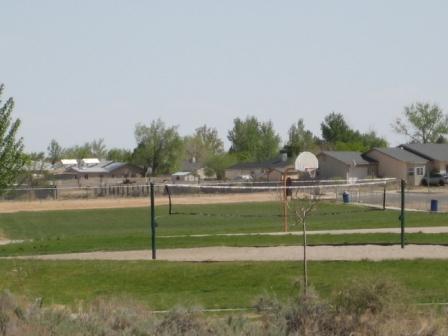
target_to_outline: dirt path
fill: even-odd
[[[326,234],[335,235],[358,234],[390,233],[395,234],[400,234],[400,228],[375,228],[373,229],[352,229],[324,230],[319,230],[307,231],[307,235],[319,235]],[[199,237],[222,236],[256,236],[260,235],[273,236],[302,235],[302,231],[292,231],[288,232],[263,232],[249,233],[207,234],[181,235],[176,235],[158,236],[158,238],[166,238]],[[448,226],[441,226],[439,227],[413,227],[405,229],[405,233],[424,233],[429,234],[444,233],[448,233]]]
[[[402,249],[398,246],[388,246],[367,245],[363,246],[319,246],[307,247],[308,260],[354,261],[359,260],[371,260],[376,261],[398,259],[448,259],[448,246],[426,245],[409,245]],[[299,260],[303,259],[303,246],[283,246],[281,247],[214,247],[179,249],[165,249],[157,251],[157,259],[171,261],[193,261],[197,262],[214,261],[266,261]],[[151,260],[151,251],[142,251],[99,252],[33,256],[16,258],[23,259],[60,260],[120,260],[124,261],[139,260]]]
[[[0,202],[0,213],[10,213],[22,211],[41,211],[56,210],[99,209],[121,208],[144,207],[149,206],[149,199],[145,198],[110,198],[100,199],[57,200],[33,201],[4,201]],[[272,201],[275,197],[270,193],[261,193],[241,194],[209,195],[176,196],[173,200],[173,204],[217,204],[228,203],[251,202],[259,202]],[[168,196],[156,196],[156,205],[164,205],[168,204]]]

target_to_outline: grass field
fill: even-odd
[[[77,210],[34,212],[23,212],[0,215],[0,235],[13,239],[31,240],[23,243],[0,247],[0,256],[108,250],[129,250],[148,249],[150,245],[149,232],[149,210],[144,208]],[[296,236],[249,236],[229,237],[223,236],[162,238],[175,235],[265,232],[282,231],[282,219],[279,215],[281,211],[279,203],[271,203],[253,203],[187,206],[178,204],[175,209],[179,214],[169,216],[166,206],[157,207],[157,222],[158,248],[174,248],[208,246],[262,246],[295,245],[301,244],[301,238]],[[357,206],[321,203],[316,212],[309,219],[309,230],[356,229],[398,227],[398,212],[389,210],[374,210]],[[309,237],[310,244],[399,244],[399,236],[395,234],[354,234],[352,235],[318,235]],[[448,224],[448,214],[407,213],[407,227],[432,226],[443,226]],[[407,243],[426,244],[448,244],[448,234],[407,234]],[[191,215],[187,213],[201,213],[206,215]],[[300,228],[291,225],[292,230]],[[293,223],[292,213],[289,221]]]
[[[291,298],[298,294],[297,282],[301,274],[301,263],[293,262],[187,263],[163,262],[120,262],[34,261],[0,260],[1,287],[30,298],[43,297],[46,304],[74,304],[81,301],[90,301],[99,296],[110,297],[122,297],[136,299],[155,309],[167,309],[179,304],[188,306],[197,305],[207,308],[223,308],[250,307],[259,296],[274,295],[281,299]],[[416,261],[350,262],[310,262],[309,267],[311,285],[324,297],[330,296],[351,281],[371,281],[376,278],[383,278],[395,281],[406,288],[411,295],[411,301],[415,303],[448,302],[448,269],[445,261],[415,260]]]

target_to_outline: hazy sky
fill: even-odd
[[[108,147],[134,148],[135,144],[133,132],[136,122],[148,123],[159,116],[168,124],[179,124],[179,132],[185,136],[203,123],[218,129],[224,139],[235,118],[253,114],[262,120],[271,119],[284,140],[291,124],[302,117],[307,127],[320,135],[320,122],[332,111],[343,113],[350,125],[363,131],[374,129],[394,145],[404,140],[391,131],[390,123],[402,112],[404,106],[418,100],[434,101],[448,112],[448,1],[395,0],[345,1],[278,1],[151,0],[19,1],[3,1],[0,35],[0,81],[6,84],[6,96],[13,96],[16,101],[15,117],[23,119],[21,131],[28,151],[44,151],[52,137],[65,146],[84,143],[95,138],[104,138]]]

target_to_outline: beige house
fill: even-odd
[[[171,179],[173,184],[190,183],[198,183],[200,180],[199,176],[196,175],[191,172],[177,172],[171,175]]]
[[[443,174],[448,173],[448,144],[408,144],[406,145],[401,145],[400,147],[423,158],[428,160],[427,168],[431,172],[437,172]]]
[[[324,151],[317,154],[317,156],[319,163],[319,179],[332,179],[339,178],[349,180],[371,178],[376,176],[377,167],[377,163],[372,160],[365,159],[360,152],[348,151]]]
[[[231,180],[245,179],[249,176],[251,180],[272,181],[280,181],[282,178],[284,172],[289,169],[294,169],[294,164],[287,158],[286,153],[278,158],[273,160],[262,162],[249,162],[239,163],[225,170],[225,178]]]
[[[406,180],[409,186],[417,186],[421,184],[421,181],[425,174],[426,170],[427,160],[419,156],[401,148],[374,148],[364,154],[364,157],[378,162],[378,177],[393,177]]]

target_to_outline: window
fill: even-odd
[[[412,168],[408,168],[408,176],[413,176],[414,174],[414,167],[410,167]]]
[[[424,168],[422,167],[416,167],[416,175],[420,176],[424,175]]]
[[[88,174],[85,174],[84,178],[87,179],[88,179]]]

